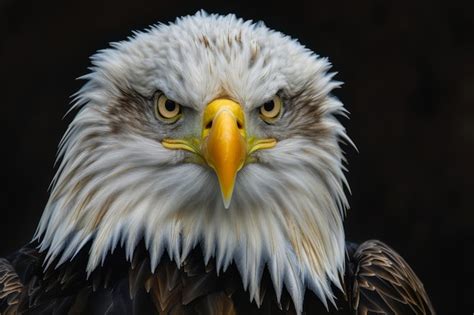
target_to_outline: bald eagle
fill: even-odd
[[[340,142],[351,142],[336,116],[347,115],[342,103],[330,93],[340,85],[329,71],[330,64],[296,41],[259,23],[239,19],[232,15],[209,15],[201,11],[194,15],[176,19],[174,23],[156,25],[93,55],[91,72],[83,77],[87,81],[75,96],[73,108],[77,113],[60,143],[58,171],[52,182],[52,190],[32,242],[6,258],[0,259],[0,313],[5,314],[373,314],[435,314],[422,284],[410,267],[395,251],[381,242],[373,240],[359,245],[344,241],[343,218],[348,205],[345,192],[344,158]]]

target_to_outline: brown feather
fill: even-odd
[[[20,296],[23,286],[17,274],[13,268],[8,260],[4,259],[0,259],[0,314],[15,314],[17,310]]]
[[[134,299],[139,289],[142,287],[145,280],[150,277],[150,269],[149,262],[148,258],[142,261],[142,262],[137,264],[134,269],[133,264],[132,265],[129,272],[129,289],[130,299]]]
[[[196,305],[195,309],[198,314],[207,315],[236,315],[237,313],[234,304],[233,300],[226,295],[226,294],[222,292],[217,292],[219,293],[214,293],[206,296]]]
[[[174,272],[177,272],[177,268],[171,268],[167,265],[173,263],[169,261],[166,261],[159,266],[153,275],[151,275],[151,280],[150,294],[154,303],[155,303],[156,307],[159,312],[166,313],[170,312],[174,306],[181,304],[181,283],[178,283],[174,274]],[[171,290],[168,288],[172,288]]]
[[[421,282],[403,258],[392,249],[383,243],[378,241],[367,241],[358,248],[354,255],[355,269],[351,297],[353,309],[359,314],[375,313],[380,314],[436,314]]]

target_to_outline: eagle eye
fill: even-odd
[[[281,98],[279,96],[275,96],[270,100],[265,103],[259,108],[260,116],[265,122],[270,123],[274,122],[278,117],[279,119],[282,109],[283,106]]]
[[[163,93],[155,101],[155,116],[159,119],[163,120],[167,122],[175,122],[181,115],[181,105],[176,102],[167,98]]]

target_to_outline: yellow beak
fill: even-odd
[[[225,207],[229,207],[233,192],[237,174],[244,164],[247,156],[247,146],[244,115],[242,108],[238,103],[228,99],[217,99],[208,104],[204,112],[202,135],[202,146],[201,150],[206,161],[209,166],[214,169],[218,178]]]
[[[276,144],[276,140],[272,138],[264,139],[248,138],[247,135],[244,112],[241,105],[229,99],[221,98],[213,101],[206,106],[203,117],[202,126],[201,139],[194,138],[180,139],[163,139],[162,143],[165,148],[172,149],[177,149],[190,151],[203,158],[208,165],[214,170],[217,175],[225,208],[229,208],[233,193],[237,174],[247,161],[247,157],[257,150],[273,148]]]

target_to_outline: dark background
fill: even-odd
[[[2,149],[2,177],[4,184],[1,192],[0,257],[30,241],[48,196],[47,188],[54,173],[53,165],[57,145],[72,117],[62,118],[69,106],[70,96],[84,83],[74,79],[88,72],[89,58],[96,50],[107,47],[108,42],[121,40],[130,35],[132,30],[144,28],[152,23],[173,21],[175,17],[193,13],[202,8],[215,13],[235,13],[246,19],[262,20],[270,27],[291,35],[319,54],[330,58],[344,86],[335,92],[351,112],[351,120],[343,121],[360,152],[347,147],[349,166],[348,178],[352,189],[351,206],[346,222],[347,238],[358,242],[375,237],[385,241],[401,253],[422,279],[439,314],[471,314],[474,310],[474,279],[472,255],[474,236],[473,180],[474,176],[474,28],[473,7],[453,0],[440,5],[432,1],[309,1],[305,4],[286,0],[284,5],[256,3],[229,4],[222,1],[200,5],[175,1],[90,1],[50,2],[27,0],[2,1],[0,5],[0,94]]]

